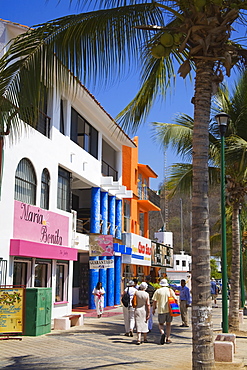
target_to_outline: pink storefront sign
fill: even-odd
[[[14,226],[13,235],[14,239],[22,239],[31,241],[39,243],[57,245],[64,246],[68,246],[69,218],[65,216],[24,203],[15,200],[14,209]]]
[[[12,239],[10,241],[10,255],[13,256],[31,257],[38,258],[54,259],[61,260],[72,260],[77,261],[77,254],[78,250],[73,248],[59,246],[53,245],[45,245],[45,244],[28,241],[24,240]]]

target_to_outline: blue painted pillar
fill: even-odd
[[[116,232],[115,236],[117,239],[121,239],[122,231],[122,200],[118,199],[116,199],[116,215],[115,220],[116,228]]]
[[[102,218],[103,224],[102,229],[102,233],[103,235],[107,235],[108,233],[107,227],[108,225],[108,193],[106,192],[101,192],[101,198],[100,211]]]
[[[121,292],[121,256],[114,256],[114,260],[115,278],[115,286],[114,303],[115,305],[119,305],[120,304]]]
[[[108,217],[110,224],[110,235],[113,235],[115,238],[115,198],[117,197],[113,196],[110,196],[109,194],[108,200],[109,198],[108,207],[109,207],[108,212]]]
[[[102,284],[102,287],[104,287],[106,294],[105,292],[104,299],[104,307],[106,307],[107,299],[107,270],[105,267],[104,269],[100,269],[99,272],[99,280]],[[100,256],[99,259],[102,260],[106,260],[106,256]]]
[[[114,268],[107,268],[107,306],[114,306],[114,292],[115,294],[114,287]],[[111,259],[114,260],[114,256],[107,256],[107,259]]]
[[[89,305],[88,303],[89,309],[95,309],[96,307],[94,301],[94,296],[92,293],[93,290],[96,286],[99,280],[99,269],[89,269]],[[89,257],[89,260],[98,260],[98,257]]]
[[[100,188],[93,187],[91,190],[91,212],[90,229],[90,233],[100,233]]]

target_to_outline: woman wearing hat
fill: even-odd
[[[143,332],[144,339],[144,343],[147,342],[148,325],[148,321],[150,313],[150,309],[149,294],[145,291],[147,287],[148,286],[146,282],[142,282],[139,286],[139,291],[138,289],[135,293],[136,298],[135,317],[136,326],[137,334],[137,345],[141,344],[141,335]]]

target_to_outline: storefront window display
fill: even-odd
[[[35,263],[35,277],[34,286],[37,287],[50,287],[51,275],[51,262],[49,259],[48,261],[42,260],[36,260]]]
[[[31,259],[30,261],[26,260],[16,260],[15,262],[14,260],[14,265],[13,284],[15,286],[29,286],[29,281],[31,269]]]

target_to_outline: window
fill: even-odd
[[[102,174],[105,176],[112,176],[114,181],[118,181],[118,172],[116,169],[117,156],[117,152],[104,140],[102,140]]]
[[[123,231],[126,232],[130,232],[130,224],[131,220],[130,207],[130,201],[128,200],[124,200],[124,214]]]
[[[55,300],[56,302],[60,302],[67,301],[67,292],[68,272],[68,263],[63,261],[59,261],[57,262],[56,271],[56,295]]]
[[[41,182],[41,194],[40,207],[44,209],[49,209],[49,193],[50,177],[49,173],[47,169],[44,169],[42,173]]]
[[[186,261],[184,260],[182,260],[182,266],[185,267],[186,265]]]
[[[138,281],[140,277],[141,279],[139,280],[143,281],[144,275],[144,271],[143,266],[137,266],[137,275]]]
[[[71,113],[71,140],[78,144],[81,147],[96,158],[97,160],[98,156],[98,131],[92,126],[81,116],[72,108]]]
[[[65,101],[61,99],[60,102],[60,131],[64,136],[65,134]]]
[[[176,260],[176,264],[177,266],[181,263],[180,262],[179,260]]]
[[[26,158],[23,158],[19,163],[16,171],[15,178],[15,197],[14,195],[15,200],[34,205],[36,204],[36,184],[37,184],[35,172],[33,166],[30,161]]]
[[[144,178],[143,185],[142,184],[143,190],[143,199],[148,199],[148,182],[147,178]]]
[[[140,173],[138,176],[138,196],[141,200],[142,198],[142,176]]]
[[[123,277],[124,275],[124,286],[126,287],[129,280],[131,280],[133,275],[132,267],[133,266],[126,264],[124,268]]]
[[[26,260],[15,259],[14,262],[13,282],[13,285],[16,286],[31,286],[31,260],[26,259]]]
[[[38,110],[34,110],[33,104],[33,100],[27,97],[27,91],[30,95],[33,93],[29,86],[30,82],[28,78],[21,80],[20,88],[19,101],[19,107],[21,107],[19,114],[19,118],[30,125],[42,134],[49,138],[50,134],[50,118],[47,114],[48,100],[48,92],[46,86],[42,84],[39,84],[39,93],[40,98],[39,99]],[[24,68],[23,73],[29,75],[29,71]],[[26,93],[22,93],[23,90]]]
[[[22,285],[26,286],[27,282],[27,263],[21,262],[14,262],[14,268],[13,281],[13,285],[17,286],[21,286]]]
[[[71,173],[59,167],[58,172],[58,181],[57,200],[57,207],[62,210],[70,212],[71,188],[70,190]]]
[[[43,95],[41,100],[40,101],[39,112],[36,129],[42,134],[47,137],[49,138],[50,136],[50,116],[49,118],[47,114],[48,100],[48,92],[46,87],[44,85],[43,88]]]
[[[35,277],[34,286],[37,287],[50,287],[51,273],[51,261],[49,260],[37,260],[39,259],[35,260]]]

